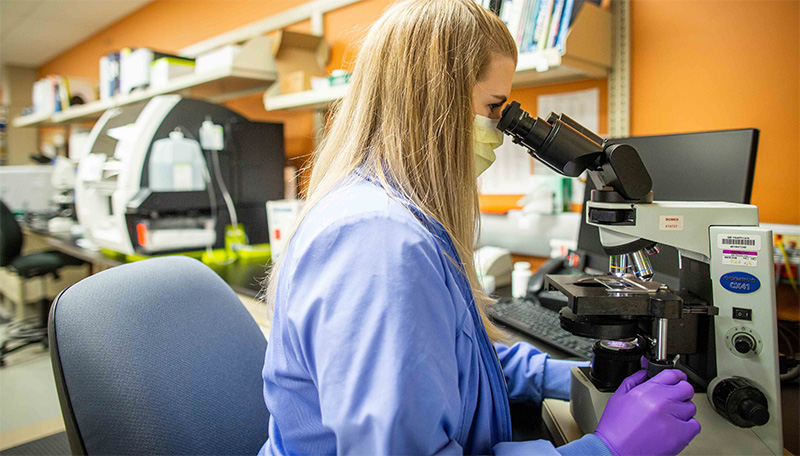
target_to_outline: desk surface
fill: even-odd
[[[108,255],[98,250],[88,249],[80,246],[79,242],[81,238],[67,233],[52,233],[40,227],[32,226],[23,226],[23,234],[39,236],[51,247],[97,266],[100,269],[110,268],[126,263],[124,255]],[[260,282],[266,275],[266,265],[261,263],[237,261],[231,264],[226,265],[206,264],[214,271],[239,294],[250,297],[255,297],[260,290]]]
[[[47,244],[56,249],[96,265],[101,269],[117,266],[125,263],[124,255],[110,256],[98,250],[85,249],[78,244],[80,238],[66,233],[51,233],[43,227],[33,226],[23,226],[24,233],[41,237]],[[208,266],[213,270],[240,295],[251,298],[255,297],[261,289],[261,282],[266,275],[266,265],[257,263],[244,263],[238,261],[228,265],[221,265],[209,264]],[[556,348],[530,338],[523,334],[510,328],[505,328],[509,336],[509,342],[525,341],[550,354],[555,358],[568,358],[570,355]],[[510,286],[498,290],[500,296],[510,296]],[[517,259],[528,261],[536,260],[540,263],[545,260],[531,257],[521,257]],[[538,267],[534,263],[533,268]]]

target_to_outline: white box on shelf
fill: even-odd
[[[120,90],[122,94],[126,94],[137,88],[149,86],[150,74],[150,66],[154,57],[154,51],[146,48],[141,48],[134,50],[124,50],[121,52],[120,75]]]
[[[310,80],[311,86],[311,90],[323,90],[328,88],[331,86],[330,83],[329,78],[325,77],[311,77]]]
[[[55,112],[56,104],[56,90],[54,80],[48,76],[35,82],[32,91],[32,96],[33,110],[34,114],[50,114]]]
[[[163,57],[153,62],[151,66],[150,81],[150,86],[156,88],[164,86],[177,77],[193,73],[195,69],[195,63],[189,60],[177,59],[167,57]]]
[[[242,46],[230,44],[203,54],[202,54],[196,58],[195,72],[199,74],[209,72],[221,68],[228,68],[232,66],[236,57],[241,50]]]
[[[226,45],[199,55],[195,60],[195,73],[198,74],[233,68],[239,70],[268,71],[273,72],[277,70],[271,52],[273,39],[269,36],[258,36],[241,45]]]

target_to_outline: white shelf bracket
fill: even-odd
[[[319,9],[315,9],[312,13],[310,18],[311,22],[311,30],[312,34],[319,36],[324,36],[324,13]]]

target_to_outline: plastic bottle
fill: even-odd
[[[522,261],[514,263],[514,269],[512,272],[512,296],[516,298],[522,298],[526,296],[529,279],[532,277],[531,263]]]
[[[197,141],[187,138],[179,131],[172,131],[168,138],[164,138],[154,141],[151,153],[148,159],[149,173],[149,189],[155,192],[203,191],[207,188],[203,178],[203,171],[206,166],[200,146]]]

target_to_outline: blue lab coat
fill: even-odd
[[[452,243],[440,224],[422,215],[416,207],[389,196],[385,190],[368,180],[355,178],[332,192],[308,213],[287,249],[279,277],[270,339],[263,369],[265,403],[270,412],[269,437],[259,454],[494,454],[611,455],[605,444],[592,434],[557,449],[548,441],[511,442],[510,401],[541,401],[544,397],[569,398],[569,369],[576,362],[554,360],[524,342],[508,347],[490,342],[483,327],[467,281],[449,258],[458,258]]]

